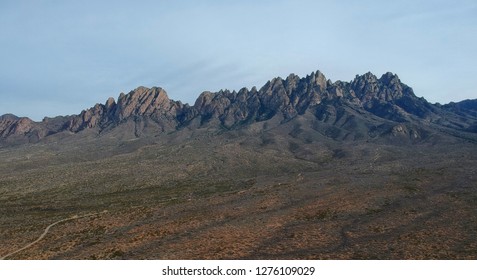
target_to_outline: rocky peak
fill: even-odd
[[[415,97],[411,88],[401,83],[401,82],[398,76],[390,72],[385,73],[380,79],[371,73],[369,72],[361,76],[357,75],[350,85],[352,90],[365,106],[371,103],[382,102],[394,102],[400,99],[405,95],[411,96]]]
[[[149,88],[141,86],[127,94],[126,95],[122,94],[119,96],[117,104],[116,116],[121,120],[126,119],[134,115],[145,115],[154,113],[156,110],[167,109],[171,105],[171,101],[168,97],[166,92],[162,88],[158,87]]]
[[[0,121],[14,121],[19,119],[19,117],[15,115],[11,114],[5,114],[0,116]]]
[[[204,107],[210,105],[216,94],[209,91],[203,91],[196,100],[194,106],[196,108],[199,110]]]
[[[273,79],[265,84],[259,91],[259,98],[261,103],[265,107],[271,112],[274,112],[281,107],[286,106],[289,102],[289,95],[285,87],[285,81],[279,77]]]
[[[287,92],[289,95],[294,91],[295,91],[299,84],[300,84],[301,78],[298,76],[294,74],[290,74],[286,79],[284,84]]]
[[[379,80],[379,82],[380,82],[387,85],[392,85],[401,84],[401,82],[398,76],[399,75],[394,74],[390,72],[386,72],[388,73],[383,74]]]
[[[327,87],[327,80],[323,73],[319,70],[315,72],[317,73],[312,73],[312,82],[315,85],[319,86],[322,91],[326,89]]]
[[[73,116],[64,127],[73,132],[77,132],[85,129],[98,127],[100,129],[113,123],[118,123],[137,116],[146,116],[158,118],[158,116],[170,113],[176,115],[176,109],[184,107],[181,102],[174,102],[169,99],[166,92],[161,88],[157,87],[149,88],[141,86],[127,94],[120,93],[117,104],[112,96],[107,100],[105,104],[97,104],[93,107],[83,111],[77,116]]]
[[[105,105],[106,109],[109,111],[116,106],[116,103],[114,98],[113,97],[109,97],[106,102]]]
[[[355,79],[351,82],[351,87],[356,94],[358,98],[360,98],[362,102],[365,102],[370,100],[375,97],[379,89],[378,82],[378,80],[376,76],[369,72],[363,75],[356,75]]]
[[[271,82],[266,84],[269,86],[266,86],[265,91],[268,94],[270,94],[275,91],[284,89],[284,80],[280,77],[276,77],[278,78],[274,78],[270,81]]]
[[[0,137],[6,137],[14,135],[23,135],[31,131],[34,127],[35,122],[28,118],[24,117],[20,118],[12,114],[8,114],[0,116]]]
[[[285,80],[287,84],[293,83],[297,83],[300,79],[301,78],[297,75],[292,73],[285,79],[287,80]]]

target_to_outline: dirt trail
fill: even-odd
[[[0,260],[4,260],[8,257],[24,250],[32,246],[42,240],[47,234],[52,227],[60,223],[68,221],[97,215],[108,212],[107,211],[106,209],[105,211],[96,213],[89,214],[78,216],[76,215],[70,218],[63,219],[55,222],[47,226],[42,234],[34,241],[21,248],[2,257],[0,257]]]

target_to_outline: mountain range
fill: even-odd
[[[274,78],[261,87],[236,91],[203,92],[192,106],[169,98],[164,89],[141,87],[74,115],[46,118],[39,122],[11,115],[0,116],[0,258],[11,259],[477,259],[477,100],[467,100],[443,105],[430,103],[417,95],[393,73],[386,73],[379,78],[369,72],[349,82],[332,82],[318,71],[302,78],[292,74],[285,79]]]
[[[100,137],[113,131],[121,131],[120,135],[126,138],[165,134],[180,130],[206,127],[219,130],[236,130],[248,125],[273,119],[280,125],[298,118],[306,118],[314,128],[328,137],[339,140],[375,139],[392,135],[408,142],[428,141],[438,134],[475,140],[477,131],[477,100],[469,100],[443,105],[430,103],[414,94],[413,89],[400,81],[398,76],[388,72],[378,78],[371,73],[356,76],[351,82],[329,81],[319,70],[303,78],[292,73],[285,79],[278,77],[269,81],[258,90],[255,86],[251,89],[243,88],[237,92],[225,90],[217,92],[202,92],[193,106],[169,99],[165,90],[159,87],[146,88],[141,86],[127,94],[121,93],[117,100],[110,98],[103,104],[98,104],[76,115],[45,118],[40,122],[35,122],[28,118],[8,114],[0,116],[0,144],[5,145],[25,143],[34,143],[46,138],[64,138],[80,133],[86,133]]]

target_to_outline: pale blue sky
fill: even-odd
[[[0,114],[11,113],[40,120],[45,116],[76,114],[82,110],[140,86],[162,86],[172,99],[192,103],[203,90],[236,89],[243,87],[262,86],[268,79],[293,73],[303,76],[320,69],[328,79],[350,81],[356,75],[370,71],[378,76],[388,71],[397,73],[403,82],[412,87],[417,95],[425,97],[428,101],[444,103],[477,97],[477,0],[431,1],[420,0],[392,1],[316,1],[306,0],[284,1],[279,0],[221,1],[45,1],[0,0]]]

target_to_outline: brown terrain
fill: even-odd
[[[369,72],[350,82],[331,82],[318,71],[302,79],[292,74],[286,79],[275,78],[259,89],[243,89],[237,92],[202,93],[193,106],[170,100],[163,89],[142,87],[84,111],[78,115],[50,118],[37,122],[11,115],[0,116],[0,258],[36,241],[54,223],[41,240],[5,259],[476,259],[477,252],[477,101],[471,100],[444,105],[428,103],[425,99],[416,97],[411,89],[390,72],[378,79]]]

